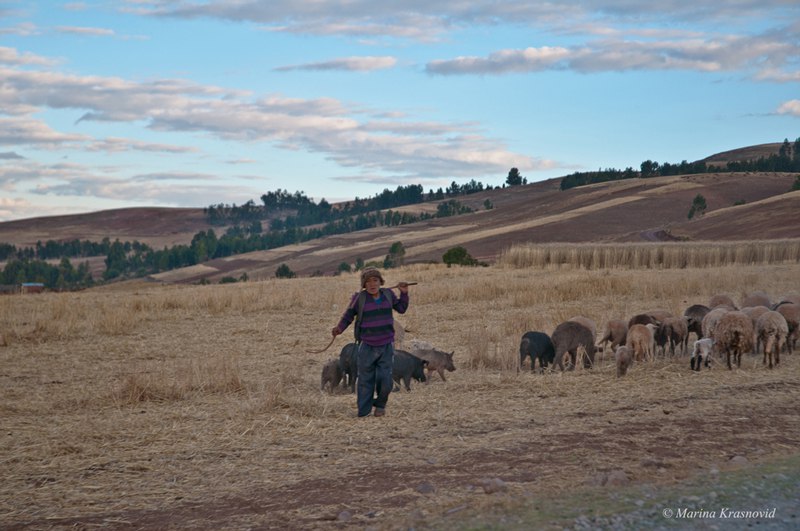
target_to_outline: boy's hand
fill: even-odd
[[[397,286],[402,293],[408,293],[409,284],[406,282],[399,282]]]
[[[335,337],[341,334],[342,333],[340,329],[337,326],[332,329],[332,336]]]

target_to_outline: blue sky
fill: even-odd
[[[0,221],[135,206],[203,207],[219,203],[242,203],[279,188],[332,202],[372,195],[401,185],[420,184],[427,190],[474,180],[499,186],[513,166],[530,182],[596,168],[637,168],[644,159],[667,162],[693,161],[724,150],[800,137],[800,4],[795,0],[666,0],[658,2],[606,0],[544,2],[476,0],[416,0],[126,1],[0,1]]]

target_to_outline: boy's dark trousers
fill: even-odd
[[[373,406],[380,409],[385,409],[393,384],[392,377],[392,370],[394,349],[392,342],[386,345],[374,347],[361,342],[358,347],[357,357],[358,377],[357,395],[358,413],[359,418],[371,414]]]

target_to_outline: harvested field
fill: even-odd
[[[385,272],[387,284],[413,280],[409,313],[397,318],[409,331],[405,338],[420,338],[455,354],[456,371],[391,395],[387,417],[356,419],[354,394],[319,392],[321,366],[351,338],[349,329],[327,353],[305,353],[323,347],[358,281],[356,275],[200,286],[123,283],[78,293],[0,297],[0,371],[3,481],[0,485],[0,527],[7,529],[111,528],[220,529],[460,528],[468,515],[533,513],[538,527],[564,528],[568,514],[549,511],[548,502],[579,492],[610,493],[623,488],[657,484],[675,487],[700,475],[800,454],[800,354],[784,355],[778,369],[764,369],[760,357],[746,355],[740,370],[727,371],[721,364],[693,374],[686,356],[636,364],[619,380],[608,352],[593,369],[540,375],[517,369],[519,339],[526,330],[552,331],[558,323],[575,315],[589,316],[601,330],[607,320],[661,307],[678,314],[691,304],[706,303],[714,293],[729,293],[738,303],[746,291],[764,290],[774,298],[800,290],[800,264],[651,270],[545,268],[412,266]],[[594,513],[610,510],[602,505],[586,506],[575,496],[569,508]]]

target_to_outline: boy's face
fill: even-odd
[[[380,279],[377,277],[369,277],[365,283],[365,288],[367,292],[371,295],[375,296],[379,293],[380,285]]]

